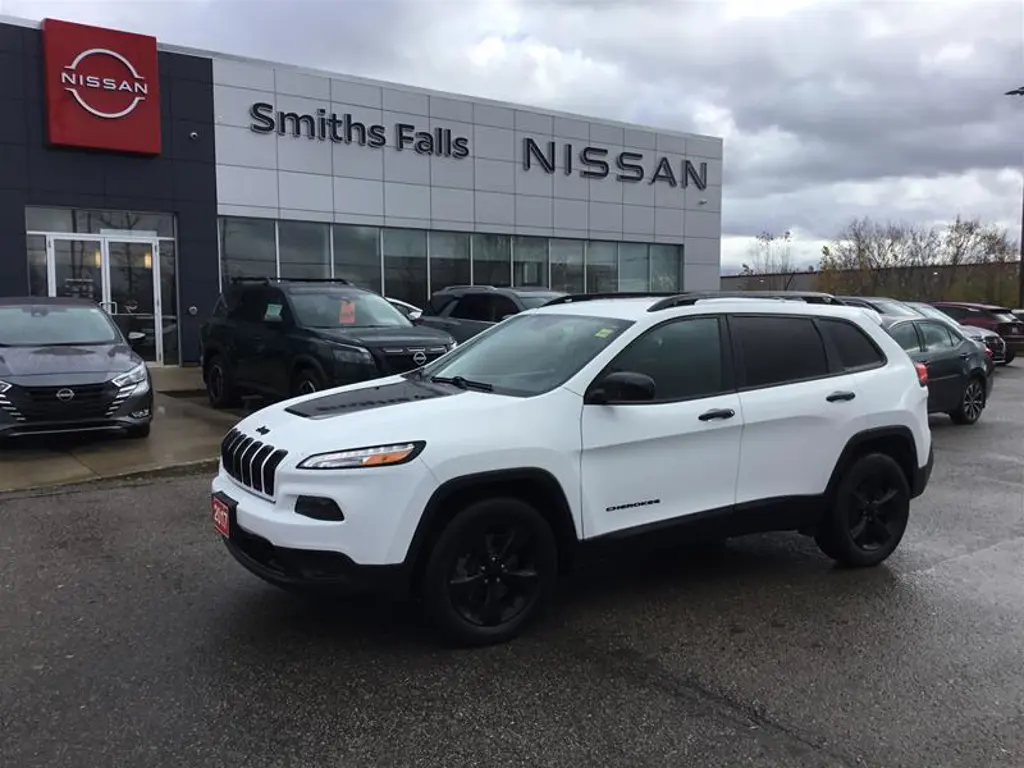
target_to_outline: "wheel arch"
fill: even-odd
[[[558,545],[560,570],[570,567],[579,540],[579,536],[566,493],[561,484],[550,471],[536,467],[519,467],[469,474],[450,479],[436,489],[426,504],[408,548],[404,565],[415,582],[425,565],[432,547],[445,527],[461,509],[479,499],[500,496],[517,498],[530,504],[542,515],[551,527]]]
[[[313,356],[306,354],[300,354],[294,358],[290,366],[288,383],[294,383],[296,376],[301,372],[305,370],[312,370],[320,377],[322,381],[327,382],[327,375],[321,363]]]
[[[837,487],[846,471],[860,458],[871,453],[881,453],[889,456],[895,460],[903,472],[909,485],[913,488],[915,479],[919,471],[916,444],[911,430],[907,426],[895,425],[864,430],[852,436],[847,442],[834,468],[825,493],[825,499],[832,499]]]

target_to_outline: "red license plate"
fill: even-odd
[[[230,507],[225,501],[215,495],[212,499],[212,517],[214,526],[218,533],[225,537],[230,537]]]

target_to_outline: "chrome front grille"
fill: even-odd
[[[16,421],[21,422],[25,421],[25,418],[20,411],[7,397],[6,393],[0,393],[0,412],[1,410]]]
[[[273,499],[275,491],[276,470],[287,455],[287,451],[278,449],[271,445],[247,436],[237,429],[232,429],[224,439],[221,446],[221,460],[225,471],[238,482],[257,493]]]
[[[414,370],[440,357],[446,353],[446,347],[438,345],[439,346],[400,348],[388,348],[382,349],[386,369],[383,374],[399,374]]]

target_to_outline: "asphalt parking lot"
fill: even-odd
[[[0,506],[0,766],[132,766],[275,768],[342,766],[714,766],[910,766],[950,768],[1024,766],[1024,364],[999,371],[992,402],[977,426],[955,428],[945,417],[933,420],[937,467],[902,547],[884,568],[861,572],[835,570],[809,542],[793,535],[767,536],[733,542],[723,551],[673,552],[587,569],[566,584],[551,620],[514,644],[470,652],[441,649],[404,608],[365,602],[307,603],[260,584],[229,559],[208,523],[208,478],[194,476],[5,496]]]

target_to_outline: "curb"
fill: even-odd
[[[111,475],[99,476],[87,479],[71,480],[66,482],[5,491],[4,495],[39,495],[61,490],[68,490],[79,487],[83,490],[105,483],[120,483],[164,477],[174,477],[195,474],[205,471],[215,471],[219,465],[220,457],[195,460],[181,463],[163,465]]]

